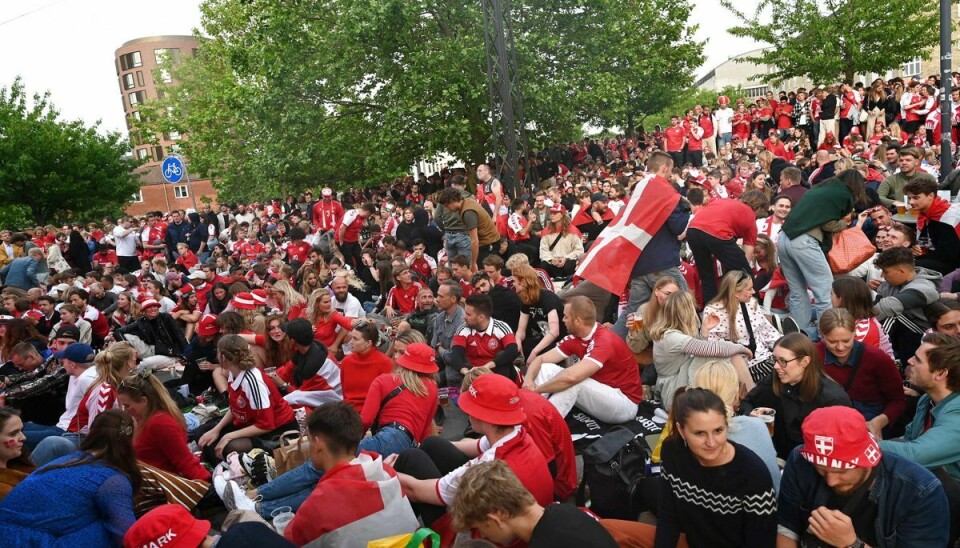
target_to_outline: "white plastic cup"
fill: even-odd
[[[290,522],[295,517],[291,507],[285,506],[275,509],[271,514],[273,526],[279,535],[283,536],[286,528]]]

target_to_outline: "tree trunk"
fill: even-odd
[[[635,129],[634,125],[635,117],[631,111],[627,116],[627,127],[625,128],[625,132],[626,137],[631,139],[635,137]]]

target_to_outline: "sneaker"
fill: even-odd
[[[784,335],[792,333],[796,333],[801,331],[800,327],[794,319],[790,316],[785,316],[781,318],[780,324],[781,330]]]
[[[247,510],[256,512],[256,503],[248,497],[241,487],[235,482],[231,480],[226,482],[225,490],[223,498],[224,504],[228,510]]]
[[[271,481],[276,477],[276,471],[273,460],[266,452],[259,448],[251,451],[241,456],[240,461],[243,468],[246,473],[250,478],[253,485],[258,487]]]
[[[224,499],[227,482],[221,475],[213,475],[212,481],[214,490],[221,499]]]

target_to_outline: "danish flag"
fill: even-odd
[[[601,233],[581,262],[576,275],[593,283],[618,296],[628,284],[633,267],[648,242],[670,216],[680,199],[679,192],[665,179],[648,174],[636,185],[630,200],[608,226]]]

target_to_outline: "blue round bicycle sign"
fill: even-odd
[[[161,171],[164,179],[169,183],[176,183],[180,182],[184,175],[185,169],[181,159],[171,156],[164,159],[161,166]]]

